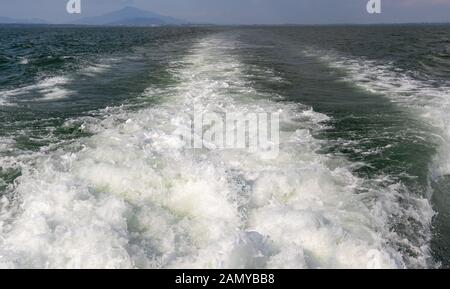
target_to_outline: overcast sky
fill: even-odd
[[[166,15],[177,17],[188,21],[224,24],[282,24],[286,23],[299,24],[363,23],[436,22],[450,22],[450,0],[381,0],[382,6],[382,14],[371,15],[366,12],[366,5],[369,0],[82,0],[82,17],[99,15],[128,6],[132,6]],[[0,16],[15,18],[40,18],[52,22],[70,22],[81,16],[70,15],[66,13],[65,7],[68,0],[0,0]]]

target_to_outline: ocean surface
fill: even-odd
[[[267,27],[106,28],[3,25],[0,32],[0,268],[450,268],[450,25]],[[199,149],[192,153],[173,132],[190,128],[194,105],[201,112],[276,112],[280,114],[280,151],[278,157],[269,160],[258,154],[241,151]]]

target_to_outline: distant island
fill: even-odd
[[[143,10],[133,7],[125,7],[125,8],[99,16],[83,18],[72,22],[60,23],[50,23],[40,19],[31,19],[27,20],[23,19],[17,19],[6,17],[0,17],[0,24],[60,24],[83,25],[113,26],[153,26],[176,25],[182,25],[189,24],[189,22],[172,17],[162,15],[152,12]]]
[[[133,26],[176,25],[188,24],[188,22],[183,20],[177,19],[169,16],[165,16],[152,12],[143,10],[133,7],[126,7],[120,10],[99,16],[80,19],[71,24],[86,25],[106,25],[121,26],[119,25],[128,26]]]

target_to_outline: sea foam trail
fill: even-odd
[[[113,64],[119,61],[119,59],[113,58],[104,58],[95,63],[91,63],[80,69],[71,75],[49,76],[38,81],[37,83],[8,90],[0,91],[0,105],[5,106],[15,106],[17,102],[23,101],[24,97],[32,93],[37,96],[30,101],[56,101],[68,98],[76,93],[75,91],[68,89],[68,85],[73,84],[74,78],[82,76],[95,77],[100,74],[104,73],[111,69]]]
[[[54,77],[49,77],[42,80],[35,84],[27,86],[6,91],[1,91],[0,94],[1,99],[3,99],[4,105],[8,103],[11,105],[15,104],[11,100],[12,97],[19,97],[31,92],[35,92],[42,96],[37,100],[53,100],[62,99],[67,97],[73,93],[73,92],[63,87],[70,82],[70,78],[61,76],[56,76]]]
[[[408,72],[398,69],[392,63],[380,64],[376,62],[362,58],[353,59],[325,53],[321,58],[329,65],[346,71],[349,75],[343,80],[351,82],[371,92],[383,95],[390,98],[392,102],[396,103],[411,110],[417,116],[428,124],[434,127],[434,131],[440,142],[440,148],[438,153],[431,168],[433,179],[450,174],[450,84],[446,82],[429,81],[416,79],[408,75]]]
[[[165,101],[157,106],[130,113],[117,108],[101,121],[85,124],[95,135],[76,144],[80,149],[68,148],[39,155],[31,162],[22,164],[22,175],[9,195],[0,202],[0,267],[16,268],[295,268],[387,268],[424,267],[429,256],[427,242],[416,245],[398,236],[390,228],[388,216],[395,213],[399,220],[411,218],[426,223],[431,221],[432,212],[426,200],[405,196],[412,205],[406,209],[398,203],[397,187],[387,188],[367,187],[364,193],[356,193],[357,189],[367,185],[366,181],[353,175],[346,160],[316,153],[322,143],[312,137],[311,131],[322,129],[328,117],[297,104],[270,101],[277,96],[255,90],[247,80],[246,67],[235,55],[239,44],[227,35],[217,35],[201,40],[180,63],[174,63],[172,73],[180,80],[177,86],[159,90],[147,90],[148,97],[158,97]],[[270,161],[257,153],[228,150],[189,150],[175,132],[190,129],[194,107],[197,112],[276,112],[281,114],[281,144],[279,157]],[[403,255],[399,243],[414,253],[410,256]],[[267,79],[272,76],[261,70]]]

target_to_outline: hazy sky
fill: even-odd
[[[417,22],[450,22],[450,0],[381,0],[382,6],[382,14],[371,15],[366,12],[366,5],[369,0],[82,0],[82,16],[93,16],[102,14],[128,6],[132,6],[166,15],[177,17],[188,21],[224,24],[280,24],[284,23],[309,24],[354,23]],[[0,0],[0,16],[16,18],[39,18],[53,22],[71,22],[80,16],[66,14],[65,7],[68,0]]]

